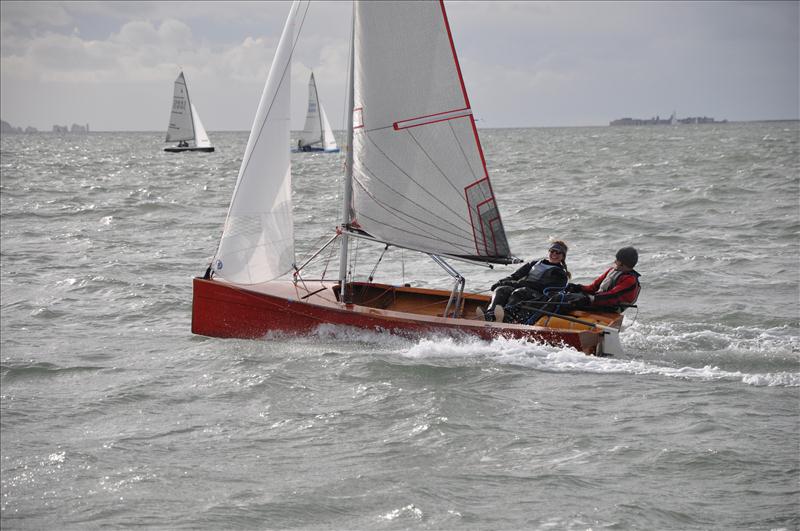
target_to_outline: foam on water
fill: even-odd
[[[639,349],[660,352],[687,351],[701,353],[707,353],[723,351],[731,355],[750,355],[791,356],[796,357],[800,350],[800,337],[794,335],[793,330],[788,324],[767,329],[743,326],[730,326],[718,323],[690,323],[678,321],[648,322],[634,322],[621,333],[621,338],[628,347]]]
[[[375,527],[474,528],[797,528],[797,450],[800,356],[798,296],[800,157],[798,122],[715,126],[480,130],[493,188],[513,252],[524,260],[542,257],[548,238],[567,240],[573,282],[588,283],[607,267],[617,247],[639,247],[643,289],[637,312],[627,311],[622,356],[597,359],[569,349],[509,339],[484,341],[459,334],[417,337],[326,325],[307,335],[269,334],[261,340],[222,340],[191,335],[191,277],[203,273],[217,246],[247,139],[247,132],[214,133],[217,152],[198,157],[163,154],[163,133],[95,133],[87,135],[2,135],[1,243],[2,461],[0,512],[3,528],[197,527],[370,529]],[[292,156],[297,258],[331,236],[341,215],[342,156]],[[436,265],[409,252],[389,251],[376,272],[375,282],[449,288],[453,281]],[[458,262],[469,291],[483,291],[515,267],[488,269]],[[381,252],[363,245],[354,275],[365,280]]]
[[[342,326],[322,325],[310,336],[300,336],[293,340],[294,348],[307,352],[310,348],[324,349],[330,347],[355,349],[374,353],[398,355],[406,359],[425,361],[440,360],[463,362],[471,365],[483,361],[505,365],[515,365],[541,371],[610,374],[651,375],[696,381],[732,381],[754,386],[800,387],[800,372],[747,373],[740,371],[729,371],[713,365],[675,367],[664,361],[588,356],[572,348],[553,346],[521,339],[503,338],[487,341],[460,333],[437,336],[407,337],[383,332]],[[643,331],[626,331],[621,334],[625,343],[633,339]],[[272,340],[287,336],[274,333],[266,336]]]

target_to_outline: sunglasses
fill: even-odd
[[[549,253],[554,254],[559,254],[561,255],[565,254],[561,251],[556,249],[549,249]]]

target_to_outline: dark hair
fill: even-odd
[[[638,253],[636,249],[632,247],[625,247],[618,250],[616,254],[615,258],[624,265],[634,269],[638,261]]]

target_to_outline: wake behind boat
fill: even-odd
[[[319,98],[314,76],[313,71],[310,76],[308,87],[308,101],[307,114],[304,129],[299,140],[295,151],[300,152],[340,152],[326,114]]]
[[[323,324],[345,325],[404,334],[463,333],[484,338],[508,336],[573,347],[588,354],[620,354],[618,335],[623,316],[616,312],[576,312],[563,316],[543,314],[533,325],[488,322],[472,317],[477,307],[487,304],[489,296],[464,291],[466,280],[450,263],[456,260],[488,265],[520,262],[511,253],[492,187],[442,2],[356,2],[348,88],[349,115],[341,224],[323,247],[298,266],[294,251],[290,155],[284,146],[289,139],[289,85],[292,54],[302,2],[296,1],[291,8],[258,108],[219,245],[204,278],[194,278],[192,332],[213,337],[259,338],[270,331],[306,333]],[[453,288],[445,290],[373,283],[374,268],[367,283],[353,279],[355,255],[350,248],[353,242],[377,243],[386,250],[393,246],[427,255],[453,278]],[[334,278],[306,278],[306,267],[333,243],[339,243],[339,276]]]
[[[178,142],[177,147],[166,147],[164,151],[173,153],[189,151],[212,152],[216,149],[211,144],[206,131],[194,106],[190,101],[188,89],[183,72],[181,72],[174,84],[173,104],[165,142]]]

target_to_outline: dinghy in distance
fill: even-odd
[[[215,148],[211,144],[206,131],[194,106],[191,102],[184,74],[182,71],[174,83],[173,103],[165,142],[170,143],[177,142],[178,146],[165,148],[164,151],[173,153],[184,152],[214,152]]]
[[[312,71],[308,86],[308,103],[307,114],[304,129],[296,147],[293,151],[300,152],[340,152],[330,125],[323,107],[319,99],[318,93],[313,72]]]

